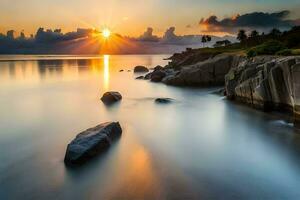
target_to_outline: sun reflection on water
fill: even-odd
[[[104,70],[103,74],[104,78],[103,76],[104,84],[103,82],[104,88],[105,89],[103,90],[108,91],[109,87],[109,62],[110,56],[108,55],[104,55],[103,60],[103,64]]]

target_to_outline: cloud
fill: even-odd
[[[218,19],[217,16],[213,15],[205,19],[203,17],[200,21],[199,24],[203,32],[226,32],[233,33],[237,31],[237,29],[243,28],[246,29],[254,29],[264,30],[272,28],[286,29],[296,25],[296,20],[292,20],[288,18],[291,12],[287,10],[283,10],[283,11],[271,13],[258,12],[254,12],[241,15],[237,15],[230,18],[225,18],[221,20]]]
[[[153,29],[154,28],[148,27],[146,31],[139,37],[136,39],[140,41],[154,42],[158,42],[159,40],[158,36],[153,35]]]

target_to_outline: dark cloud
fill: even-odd
[[[221,20],[218,19],[217,16],[211,16],[205,19],[201,19],[199,23],[203,31],[214,32],[236,32],[236,30],[240,28],[251,29],[255,28],[264,30],[276,27],[274,28],[286,29],[296,25],[296,20],[292,20],[288,19],[290,12],[290,11],[286,10],[272,13],[256,12],[233,16],[232,18],[225,18]]]

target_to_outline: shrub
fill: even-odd
[[[290,49],[283,49],[285,50],[281,50],[276,53],[276,55],[288,56],[293,54],[292,50]]]
[[[274,55],[278,52],[287,49],[285,45],[282,43],[276,40],[271,40],[250,49],[247,53],[248,56],[251,57],[258,55]]]

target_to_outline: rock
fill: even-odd
[[[144,78],[146,80],[152,79],[151,78],[152,72],[150,72],[146,74]]]
[[[139,76],[134,79],[144,79],[144,76]]]
[[[127,70],[127,72],[131,72],[131,70]]]
[[[300,64],[298,63],[292,67],[293,81],[293,85],[294,101],[295,105],[294,106],[294,123],[295,127],[300,129]]]
[[[121,94],[118,92],[111,91],[109,92],[104,93],[102,97],[101,98],[101,99],[104,104],[109,105],[121,100],[122,98]]]
[[[221,95],[222,96],[226,96],[226,93],[225,88],[221,88],[221,89],[216,90],[212,92],[212,94]]]
[[[165,104],[170,103],[174,100],[173,99],[169,98],[156,98],[155,101],[156,103]]]
[[[169,85],[186,86],[219,86],[224,85],[225,81],[224,77],[232,67],[234,67],[239,63],[236,61],[240,60],[240,56],[238,56],[227,54],[221,54],[209,59],[205,60],[195,64],[187,66],[182,66],[180,71],[176,75],[172,74],[163,79],[163,82]]]
[[[106,150],[112,143],[114,141],[121,136],[122,132],[119,122],[107,122],[86,130],[78,134],[75,139],[74,139],[68,144],[65,156],[64,161],[67,165],[71,165],[82,164],[88,160]]]
[[[166,75],[166,73],[164,71],[160,70],[155,70],[157,71],[153,71],[151,75],[151,81],[154,82],[161,82],[162,80]]]
[[[162,66],[158,65],[154,68],[154,71],[163,70],[164,68]]]
[[[264,110],[277,110],[297,113],[297,89],[295,89],[299,83],[296,81],[300,79],[300,74],[297,70],[300,62],[300,58],[295,56],[287,57],[261,56],[241,62],[237,68],[231,69],[225,78],[225,86],[228,97],[236,100]]]
[[[144,66],[137,66],[134,68],[134,72],[137,73],[143,72],[147,72],[150,70]]]
[[[119,71],[119,72],[123,72],[125,70],[122,69],[120,70]]]

